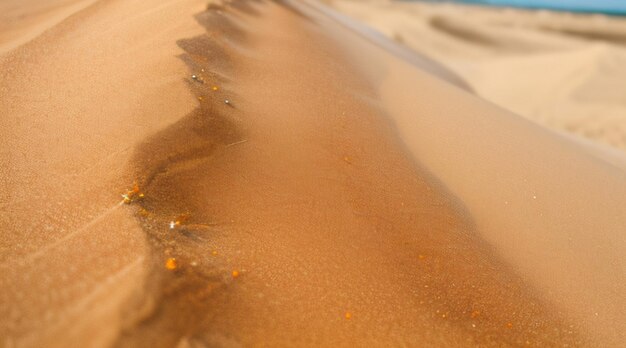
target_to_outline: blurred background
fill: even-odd
[[[559,132],[571,134],[585,142],[590,141],[602,147],[619,150],[621,156],[626,150],[626,16],[626,1],[618,0],[473,0],[457,1],[328,0],[329,4],[343,13],[367,23],[395,41],[439,62],[465,80],[479,96],[500,106]]]
[[[626,14],[626,3],[622,0],[459,0],[459,2],[498,6],[508,6],[524,8],[549,9],[574,12],[580,12],[601,13],[617,15],[621,15]],[[446,0],[438,0],[441,2]]]

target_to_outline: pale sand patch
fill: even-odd
[[[5,0],[0,3],[0,54],[19,46],[38,36],[46,30],[52,27],[65,19],[69,16],[85,8],[96,1],[94,0],[49,0],[45,1],[33,0]]]
[[[372,26],[391,38],[434,59],[463,78],[479,96],[545,126],[592,140],[597,143],[626,150],[626,89],[623,84],[626,79],[626,19],[599,15],[580,15],[542,11],[530,11],[451,4],[438,4],[416,1],[412,2],[380,0],[359,1],[345,0],[328,1],[336,8]]]

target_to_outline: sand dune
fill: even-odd
[[[145,238],[131,211],[120,205],[122,193],[133,185],[133,173],[127,169],[134,147],[145,137],[174,122],[192,109],[191,95],[182,81],[187,71],[184,64],[174,57],[182,52],[176,45],[176,40],[201,31],[192,20],[178,21],[202,10],[201,2],[114,2],[95,4],[75,14],[31,41],[4,54],[0,59],[1,108],[3,113],[0,129],[0,150],[2,181],[0,192],[0,221],[4,227],[0,244],[2,275],[0,282],[5,291],[0,296],[1,346],[67,346],[72,342],[89,342],[97,347],[115,338],[120,327],[121,306],[134,290],[141,287],[146,253]]]
[[[69,16],[94,3],[94,0],[50,0],[46,1],[30,0],[5,0],[0,3],[0,53],[10,50],[19,46],[38,36],[48,29],[52,27],[65,19]]]
[[[622,83],[626,78],[626,51],[624,45],[626,34],[626,20],[618,17],[560,13],[544,11],[530,11],[451,4],[437,4],[421,2],[333,0],[333,6],[354,17],[364,21],[395,40],[434,59],[464,79],[479,96],[552,129],[566,132],[602,144],[626,150],[626,93]]]
[[[560,136],[475,96],[472,84],[431,60],[404,49],[315,2],[245,1],[206,4],[201,1],[102,1],[72,15],[33,40],[0,57],[0,108],[9,112],[0,122],[1,222],[5,227],[0,238],[1,267],[0,330],[3,346],[236,346],[240,345],[347,346],[425,345],[430,346],[618,346],[624,339],[624,268],[626,215],[621,212],[626,190],[621,158]]]

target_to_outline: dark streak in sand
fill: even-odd
[[[136,150],[134,170],[146,198],[139,203],[137,215],[150,241],[152,270],[145,284],[145,293],[128,307],[126,329],[118,339],[117,346],[172,347],[183,339],[204,345],[249,344],[253,343],[306,345],[369,344],[400,344],[523,345],[581,344],[582,338],[487,246],[477,236],[474,226],[459,202],[445,193],[445,188],[409,157],[385,114],[358,96],[341,93],[343,86],[323,85],[336,75],[338,81],[359,81],[360,96],[374,96],[374,89],[358,79],[358,73],[347,68],[341,71],[313,45],[292,48],[317,57],[318,64],[298,77],[275,77],[288,90],[298,86],[298,78],[325,89],[302,104],[302,115],[291,114],[289,101],[274,110],[276,119],[260,119],[271,111],[233,108],[223,104],[224,98],[245,98],[247,92],[228,88],[251,74],[249,70],[238,71],[240,61],[248,62],[237,47],[249,45],[251,39],[241,25],[256,25],[265,10],[281,14],[281,24],[301,22],[302,12],[286,3],[240,2],[211,8],[195,17],[208,33],[179,43],[186,53],[181,57],[192,73],[202,77],[204,83],[189,82],[190,89],[201,99],[199,107],[183,119],[148,139]],[[291,149],[277,146],[298,136],[289,133],[295,123],[309,130],[301,146]],[[237,263],[257,268],[233,280],[230,272]],[[190,219],[172,230],[167,223],[188,212]],[[179,266],[174,272],[164,268],[166,258],[175,257]],[[342,315],[349,308],[354,326],[346,326]],[[226,146],[247,139],[245,151]],[[255,83],[258,87],[273,82],[260,75]],[[340,116],[342,105],[349,105],[350,114]],[[298,65],[284,58],[285,70]],[[328,48],[320,34],[318,47]],[[326,116],[305,110],[326,110]],[[332,58],[348,68],[341,56]],[[329,66],[328,71],[319,73],[315,68]],[[335,105],[324,105],[330,95]],[[259,147],[249,150],[255,138]],[[254,297],[264,291],[266,298]],[[293,30],[311,34],[294,26]],[[217,256],[210,253],[223,248]]]

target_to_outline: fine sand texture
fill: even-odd
[[[0,121],[0,204],[1,213],[0,345],[11,347],[121,346],[126,347],[300,346],[618,346],[625,340],[625,227],[626,175],[622,159],[562,136],[477,97],[471,83],[434,61],[406,49],[314,1],[226,1],[96,1],[33,39],[0,55],[0,109],[7,111]]]
[[[43,33],[47,29],[62,21],[67,17],[94,2],[94,0],[49,0],[45,1],[33,0],[3,0],[0,4],[0,53],[10,50],[23,44]]]
[[[390,38],[435,60],[464,79],[479,96],[547,127],[572,134],[599,144],[619,149],[622,153],[626,151],[626,53],[626,18],[618,17],[500,8],[417,1],[365,0],[327,0],[337,9],[372,26]]]

